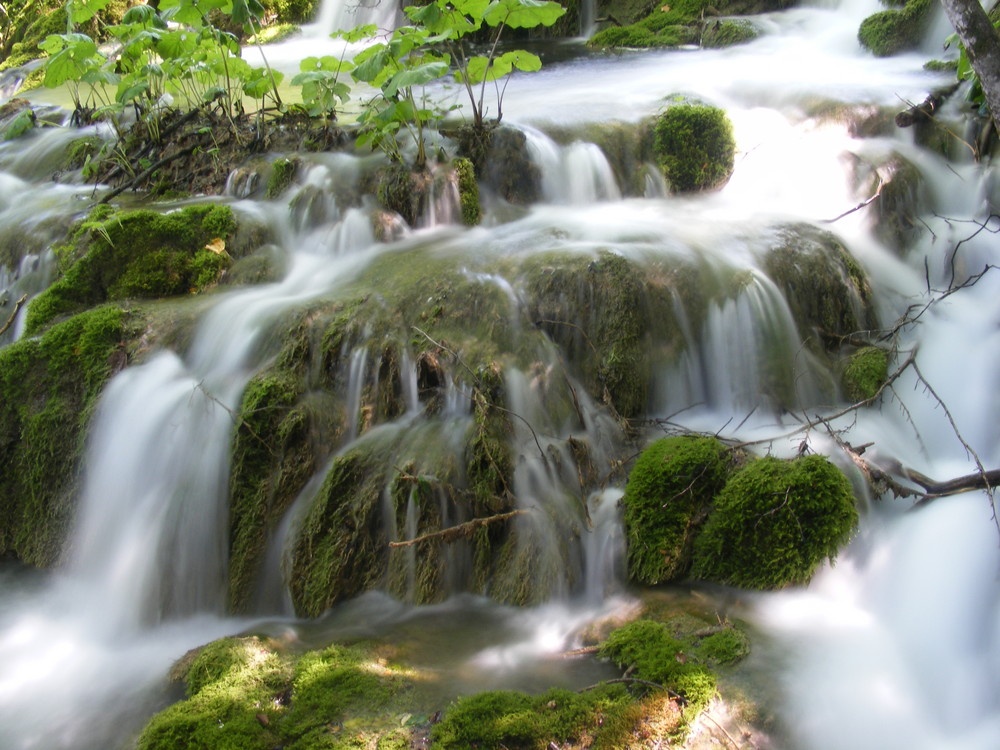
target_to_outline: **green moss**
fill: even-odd
[[[612,632],[601,646],[600,653],[623,669],[631,669],[633,675],[640,679],[655,683],[681,696],[684,700],[682,732],[686,730],[686,724],[693,720],[708,704],[717,693],[717,683],[715,675],[705,666],[694,659],[686,658],[686,652],[690,650],[691,644],[673,636],[665,624],[647,620],[637,620]]]
[[[757,38],[760,33],[758,29],[753,23],[743,20],[717,20],[706,23],[702,37],[702,46],[706,48],[724,48],[744,43]]]
[[[468,226],[477,225],[480,221],[482,213],[480,203],[478,185],[473,164],[468,158],[460,158],[455,160],[453,165],[458,177],[458,187],[460,199],[462,222]]]
[[[464,750],[470,748],[507,748],[514,750],[544,749],[556,744],[560,747],[584,737],[596,739],[595,747],[611,747],[601,743],[602,727],[608,715],[613,716],[623,711],[632,701],[621,685],[609,685],[583,693],[554,689],[537,696],[510,690],[491,691],[460,698],[446,711],[443,719],[432,728],[433,748]]]
[[[264,27],[256,34],[251,37],[247,40],[247,44],[259,44],[263,45],[276,43],[280,41],[284,41],[296,35],[301,33],[301,27],[292,23],[281,23]]]
[[[21,340],[0,350],[0,464],[8,468],[0,474],[0,554],[7,553],[33,565],[48,566],[58,560],[73,512],[72,502],[83,452],[85,432],[98,397],[119,355],[124,361],[125,313],[117,307],[101,307],[71,318],[49,329],[42,338]]]
[[[814,342],[829,350],[838,348],[844,337],[854,332],[874,328],[877,320],[872,306],[872,290],[866,273],[836,236],[807,225],[792,225],[778,229],[775,242],[763,260],[764,270],[781,289],[791,309],[800,334],[805,336],[812,331],[815,335]]]
[[[561,349],[580,375],[588,390],[610,405],[622,416],[631,417],[644,413],[647,406],[654,352],[663,341],[669,347],[677,334],[672,309],[662,290],[649,284],[647,275],[638,263],[612,252],[602,250],[596,258],[536,257],[526,271],[525,283],[532,319]]]
[[[299,167],[298,159],[280,158],[274,161],[271,166],[271,171],[267,181],[267,185],[265,195],[266,199],[273,199],[279,197],[291,184],[295,177]]]
[[[683,577],[689,569],[694,538],[705,518],[714,496],[722,487],[726,478],[726,452],[724,446],[713,438],[688,436],[659,439],[645,449],[631,471],[623,500],[629,574],[632,579],[647,584],[655,584]]]
[[[172,705],[152,718],[138,739],[138,750],[174,750],[179,747],[200,750],[270,750],[278,746],[294,750],[335,750],[339,748],[399,748],[403,736],[396,722],[383,714],[396,715],[402,706],[388,704],[410,684],[403,674],[364,648],[335,645],[298,655],[287,653],[272,642],[255,636],[224,638],[205,646],[178,666],[187,685],[187,699]]]
[[[738,628],[732,627],[726,627],[705,637],[697,646],[698,654],[712,664],[725,665],[734,663],[742,659],[750,653],[750,642],[745,632]]]
[[[850,484],[841,471],[822,456],[812,455],[789,461],[768,457],[755,460],[733,474],[716,499],[715,506],[695,544],[692,574],[698,578],[754,589],[770,589],[807,582],[821,563],[835,557],[857,525],[858,517]]]
[[[850,355],[843,370],[841,379],[845,395],[850,401],[855,403],[873,398],[880,388],[885,382],[888,375],[888,353],[883,349],[873,346],[862,348]]]
[[[866,18],[859,27],[858,38],[861,45],[878,57],[890,56],[919,47],[931,18],[934,5],[932,0],[907,0],[903,8],[880,11]]]
[[[705,105],[681,103],[668,107],[657,119],[654,129],[654,149],[659,164],[673,192],[690,192],[714,189],[727,182],[734,168],[735,142],[730,121],[723,110]]]
[[[216,238],[226,240],[235,230],[235,219],[229,206],[202,205],[164,214],[149,210],[116,213],[107,207],[98,208],[78,227],[69,246],[60,252],[66,269],[61,278],[33,300],[28,309],[26,320],[26,333],[35,333],[55,318],[105,301],[141,297],[162,297],[199,291],[214,283],[222,269],[228,262],[228,257],[205,249],[206,245]]]

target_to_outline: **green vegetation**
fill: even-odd
[[[670,106],[658,117],[654,127],[654,153],[672,191],[682,193],[718,188],[728,180],[734,168],[735,142],[730,121],[723,110],[705,105],[686,103],[678,103]]]
[[[598,48],[671,48],[693,45],[715,48],[730,46],[755,39],[759,32],[751,22],[740,19],[705,18],[727,13],[726,3],[714,3],[707,0],[679,0],[669,4],[655,7],[652,12],[634,23],[604,28],[596,33],[588,42],[590,46]],[[746,11],[742,8],[734,8],[735,12]]]
[[[872,399],[885,382],[888,375],[888,354],[884,349],[874,346],[868,346],[860,349],[850,355],[844,367],[841,379],[845,394],[852,403]]]
[[[467,750],[471,748],[508,748],[512,750],[544,750],[556,743],[560,747],[587,737],[590,747],[618,747],[618,723],[615,719],[628,712],[633,700],[621,685],[605,685],[583,693],[560,689],[552,689],[537,696],[515,691],[502,690],[481,693],[458,699],[447,711],[442,721],[432,728],[432,747],[444,750]]]
[[[0,350],[0,464],[6,469],[0,473],[0,554],[12,554],[22,561],[39,566],[53,565],[59,557],[73,514],[73,502],[87,428],[100,391],[115,368],[124,365],[125,312],[116,306],[97,307],[53,326],[41,338],[23,339]]]
[[[195,750],[268,750],[281,746],[292,750],[342,750],[376,746],[382,750],[405,747],[400,744],[401,730],[382,712],[409,682],[402,673],[364,648],[334,645],[298,656],[283,651],[275,642],[254,636],[221,639],[206,646],[177,666],[186,684],[187,699],[170,706],[152,718],[138,739],[138,750],[174,750],[181,747]],[[365,736],[372,740],[371,746],[364,741]]]
[[[292,182],[298,170],[299,164],[296,159],[280,158],[274,161],[271,166],[271,173],[268,180],[265,197],[271,199],[279,197],[289,186]]]
[[[923,42],[923,35],[930,21],[934,3],[930,0],[906,0],[902,8],[892,8],[875,13],[864,20],[859,27],[858,38],[861,45],[878,57],[891,56],[907,50],[916,48]]]
[[[766,457],[755,460],[733,474],[715,500],[715,506],[695,544],[692,574],[698,578],[754,589],[770,589],[807,582],[821,563],[833,558],[850,537],[857,524],[858,516],[850,484],[842,472],[824,457],[813,455],[789,461]]]
[[[694,539],[705,519],[714,497],[724,484],[727,471],[726,448],[714,438],[694,436],[662,438],[646,448],[637,460],[630,474],[623,499],[625,528],[628,542],[628,568],[631,579],[647,584],[656,584],[680,578],[688,573]]]
[[[469,227],[479,224],[482,213],[480,202],[479,190],[472,161],[466,158],[459,158],[454,160],[453,167],[456,173],[460,202],[462,223]]]
[[[117,212],[106,206],[99,207],[78,226],[67,245],[58,250],[64,269],[63,276],[32,301],[28,309],[26,327],[28,333],[36,332],[55,318],[110,300],[163,297],[201,291],[213,285],[229,262],[229,257],[221,248],[237,227],[230,207],[219,205],[200,205],[169,213],[146,210]]]

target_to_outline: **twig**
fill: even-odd
[[[437,539],[447,542],[451,542],[461,538],[468,538],[476,529],[491,523],[505,521],[517,516],[532,512],[525,509],[516,510],[487,517],[477,518],[467,522],[445,529],[420,536],[410,540],[403,541],[389,542],[388,547],[393,548],[408,547],[426,541]]]
[[[29,296],[25,293],[15,304],[12,312],[7,321],[0,330],[0,335],[2,335],[10,329],[14,322],[20,309],[24,304]]]
[[[107,203],[124,191],[136,186],[151,175],[157,170],[170,162],[188,155],[195,151],[200,146],[196,145],[192,145],[171,154],[163,157],[127,183],[121,185],[102,197],[98,203],[103,204]]]
[[[871,197],[852,208],[844,212],[832,219],[822,220],[822,223],[833,223],[845,217],[866,207],[879,198],[886,183],[881,181],[878,188],[876,191]]]

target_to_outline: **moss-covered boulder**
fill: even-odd
[[[221,205],[200,205],[166,213],[149,210],[118,212],[107,206],[99,207],[77,228],[68,245],[58,250],[65,270],[55,283],[31,302],[26,317],[26,333],[36,332],[54,319],[107,301],[134,298],[155,298],[185,294],[206,289],[215,284],[230,261],[224,242],[236,231],[236,222],[231,208]]]
[[[919,47],[927,30],[935,4],[930,0],[905,0],[900,8],[890,8],[876,13],[866,18],[859,27],[858,38],[860,45],[878,57],[890,56]]]
[[[782,291],[790,307],[801,336],[813,345],[835,351],[849,334],[875,328],[877,320],[873,305],[873,294],[867,274],[835,235],[812,226],[802,224],[779,227],[762,262],[764,270]]]
[[[857,525],[858,515],[850,483],[841,471],[823,456],[811,455],[788,461],[768,456],[755,460],[733,474],[716,498],[714,508],[695,542],[692,575],[697,578],[752,589],[773,589],[807,582],[823,562],[834,559]]]
[[[784,0],[733,0],[717,2],[710,0],[680,0],[669,4],[632,2],[620,3],[608,3],[609,7],[601,13],[604,25],[588,42],[590,46],[598,48],[671,48],[692,45],[714,48],[726,47],[752,40],[760,34],[757,27],[747,18],[731,18],[781,9],[789,4]]]
[[[58,561],[74,512],[74,504],[86,433],[99,394],[111,374],[125,365],[128,315],[119,307],[107,306],[87,311],[52,327],[40,338],[23,339],[0,350],[0,467],[0,555],[9,555],[36,566],[49,566]]]
[[[369,747],[387,750],[407,747],[408,731],[401,729],[388,705],[411,683],[401,671],[363,648],[335,645],[302,654],[290,653],[274,641],[256,636],[221,638],[183,659],[173,670],[185,684],[187,698],[154,715],[136,742],[139,750],[217,750],[221,748],[252,750],[326,748],[330,750]]]
[[[627,542],[628,569],[630,578],[645,584],[655,584],[683,577],[689,569],[694,538],[707,516],[715,495],[725,483],[728,461],[725,447],[713,437],[681,436],[657,440],[642,452],[631,471],[622,501]]]
[[[678,193],[684,193],[715,189],[727,182],[734,168],[735,142],[731,124],[724,110],[703,104],[680,103],[669,106],[657,119],[653,131],[655,156],[672,191]]]
[[[849,355],[843,365],[841,380],[845,396],[853,403],[872,399],[886,381],[888,374],[888,352],[877,346],[867,346],[861,348]]]

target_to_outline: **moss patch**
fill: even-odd
[[[757,459],[734,473],[716,499],[715,506],[695,544],[692,572],[695,577],[746,588],[769,589],[807,582],[821,563],[835,557],[857,526],[858,516],[850,484],[841,471],[824,457],[813,455],[789,461],[768,457]]]
[[[734,168],[735,143],[731,124],[724,110],[706,105],[682,103],[670,106],[657,118],[654,128],[654,153],[672,191],[681,193],[715,189],[727,182]]]
[[[855,403],[873,398],[880,388],[886,381],[888,374],[888,353],[883,349],[873,346],[868,346],[858,350],[849,356],[843,369],[841,380],[846,398]]]
[[[200,291],[214,284],[229,261],[228,255],[208,248],[232,235],[237,224],[230,208],[219,205],[202,205],[164,214],[149,210],[118,213],[105,206],[96,209],[77,229],[68,245],[58,250],[65,268],[62,277],[31,302],[26,316],[26,333],[34,333],[54,319],[106,301],[133,298],[155,298]]]
[[[109,305],[83,313],[52,327],[41,338],[23,339],[0,350],[0,464],[6,468],[0,475],[0,551],[35,565],[46,566],[56,563],[72,518],[85,433],[100,391],[113,371],[124,365],[125,311]]]
[[[646,448],[637,460],[631,472],[623,499],[625,528],[628,541],[628,568],[631,579],[647,584],[655,584],[683,577],[689,569],[694,538],[706,518],[713,498],[725,482],[727,470],[725,447],[714,438],[687,436],[660,439]]]
[[[929,24],[934,4],[931,0],[907,0],[902,8],[893,8],[878,12],[866,18],[859,27],[858,38],[860,45],[879,57],[890,56],[919,47]]]
[[[460,158],[455,160],[453,166],[457,175],[462,221],[466,226],[473,226],[479,224],[482,213],[478,185],[473,164],[468,158]]]
[[[362,647],[333,646],[299,655],[287,653],[272,641],[253,636],[221,639],[204,647],[178,665],[189,697],[158,713],[147,725],[138,740],[140,750],[174,750],[181,747],[197,750],[237,749],[244,750],[268,750],[278,747],[300,750],[372,747],[389,748],[399,735],[388,718],[379,716],[396,694],[409,684],[401,672]],[[372,745],[357,740],[363,735],[371,738]]]

